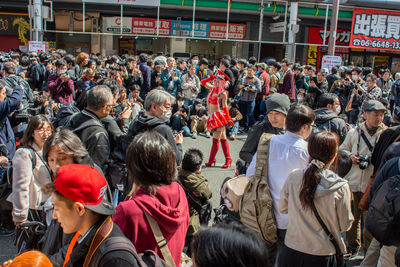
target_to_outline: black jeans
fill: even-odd
[[[279,255],[282,250],[284,246],[284,242],[286,233],[286,229],[277,229],[277,231],[278,239],[276,243],[272,244],[267,244],[268,254],[269,261],[269,265],[268,266],[272,267],[278,264],[278,259]]]

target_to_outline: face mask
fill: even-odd
[[[352,79],[353,81],[357,81],[358,80],[358,76],[356,75],[352,75]]]
[[[298,102],[302,102],[303,101],[303,97],[298,97],[297,100],[298,98]]]
[[[231,108],[231,106],[227,106],[228,110],[232,109]]]
[[[184,101],[179,101],[176,103],[180,106],[182,106],[184,103]]]
[[[192,60],[192,64],[195,65],[199,64],[198,63],[198,60]]]
[[[341,111],[341,107],[339,104],[337,107],[336,105],[335,112],[338,116],[339,115]]]
[[[169,120],[172,114],[172,111],[170,110],[163,110],[163,114],[160,116],[160,120],[161,119],[166,122],[167,121]]]

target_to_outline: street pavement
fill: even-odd
[[[229,141],[230,150],[233,161],[231,167],[225,169],[221,167],[225,162],[225,159],[221,147],[216,158],[217,162],[215,167],[206,167],[203,165],[202,171],[203,175],[207,178],[213,193],[211,201],[213,207],[217,207],[219,205],[220,197],[220,190],[223,180],[227,177],[233,177],[235,174],[235,163],[239,156],[240,150],[246,139],[246,135],[238,135],[236,140],[232,141]],[[204,162],[208,161],[209,154],[212,142],[212,138],[207,138],[202,135],[198,135],[197,139],[193,139],[189,137],[184,138],[183,149],[185,151],[190,148],[196,148],[202,151],[204,158]],[[0,236],[0,264],[5,261],[14,257],[16,253],[16,250],[13,244],[14,234],[9,236]],[[358,257],[351,261],[350,261],[348,266],[359,266],[361,257]]]

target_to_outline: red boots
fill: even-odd
[[[227,139],[220,139],[221,144],[222,148],[226,161],[224,165],[222,165],[223,168],[227,168],[231,166],[232,160],[231,156],[230,158],[230,153],[228,141]]]
[[[213,141],[210,154],[209,161],[206,163],[204,164],[208,167],[210,167],[214,164],[215,167],[216,160],[215,158],[217,153],[219,149],[219,139],[213,138]]]
[[[232,160],[232,159],[230,156],[229,145],[227,139],[219,139],[213,138],[213,142],[210,154],[209,161],[206,163],[204,164],[208,167],[211,167],[213,164],[215,167],[216,160],[215,158],[217,153],[219,149],[219,140],[221,143],[221,145],[226,161],[224,165],[222,165],[223,168],[227,168],[231,166]]]

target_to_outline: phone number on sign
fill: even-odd
[[[354,39],[353,41],[353,45],[356,46],[368,48],[373,48],[392,49],[399,49],[400,51],[400,42],[396,42],[375,40],[371,41],[372,40],[367,40],[361,39],[363,40],[358,39]]]

